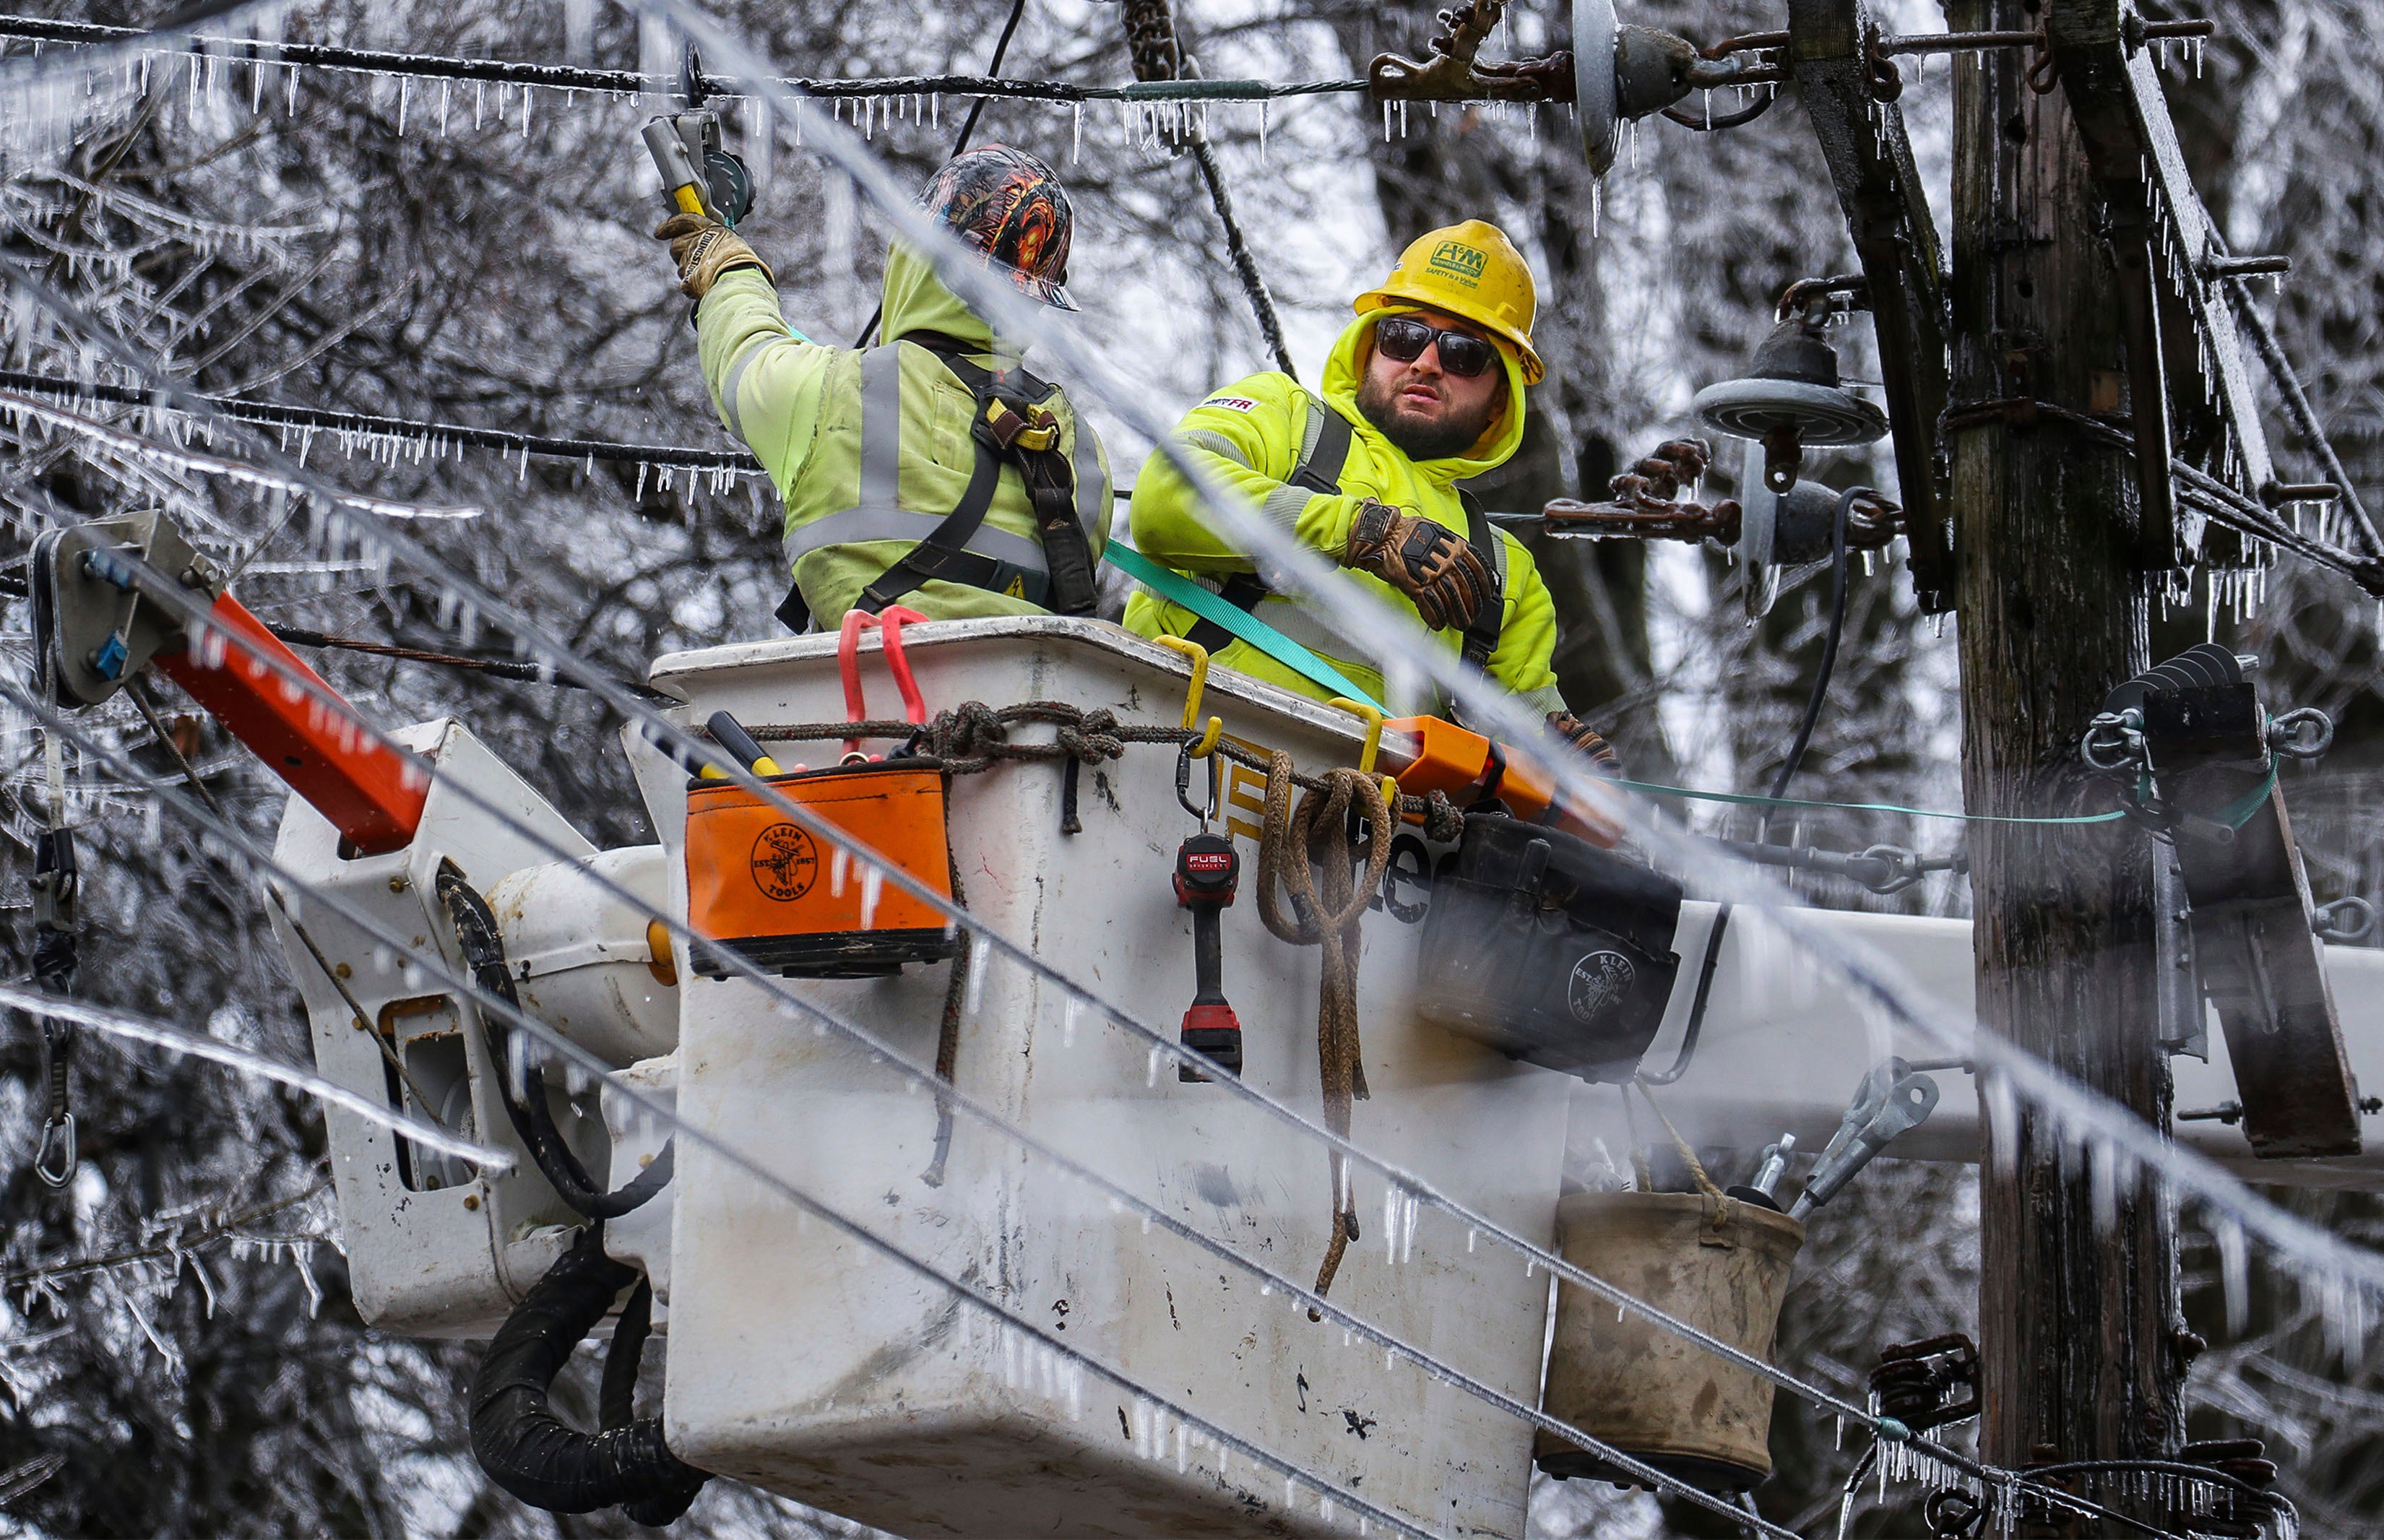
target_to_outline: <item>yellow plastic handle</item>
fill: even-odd
[[[1328,703],[1360,717],[1366,723],[1367,730],[1359,765],[1360,773],[1372,775],[1376,762],[1384,723],[1383,713],[1372,704],[1336,696]]]
[[[704,211],[701,196],[696,187],[692,183],[683,185],[674,190],[673,198],[677,208],[688,214],[702,215]]]

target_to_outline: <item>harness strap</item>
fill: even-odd
[[[922,332],[902,339],[933,352],[977,401],[971,430],[976,447],[972,477],[958,504],[940,525],[864,590],[859,603],[875,613],[933,578],[952,581],[1025,598],[1061,614],[1090,615],[1097,599],[1089,543],[1077,515],[1074,468],[1057,447],[1056,429],[1040,405],[1057,393],[1056,388],[1021,368],[996,374],[965,355],[982,347],[937,333]],[[1029,573],[964,549],[988,513],[1005,462],[1016,468],[1034,511],[1047,568],[1030,593]]]
[[[1311,416],[1320,426],[1314,441],[1307,446],[1285,484],[1301,486],[1322,495],[1338,495],[1342,491],[1340,479],[1353,438],[1351,427],[1339,411],[1319,401],[1322,412]],[[1226,578],[1218,596],[1244,613],[1254,613],[1258,604],[1273,591],[1255,573],[1236,573]],[[1235,634],[1215,620],[1201,617],[1187,638],[1213,654],[1231,643]]]

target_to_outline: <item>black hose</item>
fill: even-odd
[[[1717,968],[1719,955],[1732,905],[1728,900],[1720,903],[1706,939],[1705,952],[1691,1013],[1685,1025],[1682,1043],[1670,1069],[1658,1075],[1640,1074],[1636,1077],[1642,1085],[1668,1086],[1678,1081],[1686,1072],[1696,1051]]]
[[[1801,723],[1769,795],[1774,801],[1783,797],[1806,753],[1826,697],[1840,646],[1848,599],[1848,572],[1847,527],[1851,506],[1858,498],[1878,496],[1874,489],[1856,486],[1841,493],[1834,511],[1831,545],[1832,584],[1831,611],[1819,668]],[[1766,840],[1774,809],[1766,808],[1758,819],[1757,841]]]
[[[485,1010],[480,1012],[486,1049],[494,1065],[501,1099],[516,1134],[543,1175],[568,1205],[588,1217],[599,1220],[625,1215],[649,1201],[672,1177],[674,1140],[667,1140],[649,1166],[624,1187],[609,1193],[598,1186],[554,1123],[540,1067],[526,1059],[521,1069],[521,1098],[515,1099],[505,1040]],[[497,923],[486,901],[452,862],[443,862],[435,886],[452,918],[467,965],[479,990],[520,1008]]]
[[[658,1417],[627,1422],[591,1435],[563,1422],[551,1406],[551,1385],[581,1339],[599,1323],[623,1287],[639,1278],[636,1270],[603,1255],[600,1225],[587,1228],[514,1310],[492,1341],[470,1386],[469,1422],[474,1457],[493,1482],[524,1503],[555,1513],[582,1513],[617,1505],[642,1524],[663,1525],[682,1515],[710,1477],[670,1452]],[[613,1402],[614,1363],[607,1360],[605,1400]],[[641,1284],[639,1297],[650,1298],[650,1287]]]

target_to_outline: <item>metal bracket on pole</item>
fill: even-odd
[[[1954,575],[1949,508],[1940,490],[1935,453],[1938,423],[1949,400],[1948,315],[1940,243],[1894,95],[1893,65],[1872,57],[1870,44],[1879,32],[1862,0],[1790,0],[1787,56],[1791,74],[1815,130],[1868,283],[1893,434],[1916,597],[1925,613],[1952,609]]]
[[[2192,183],[2144,31],[2146,23],[2120,0],[2050,0],[2046,22],[2049,54],[2106,204],[2112,251],[2118,267],[2129,350],[2129,387],[2143,500],[2142,553],[2149,568],[2178,567],[2203,559],[2230,560],[2237,537],[2176,507],[2167,462],[2174,452],[2259,500],[2275,478],[2235,317],[2220,287],[2236,267]]]
[[[2251,682],[2148,690],[2142,703],[2144,758],[2161,801],[2174,813],[2177,860],[2188,898],[2193,957],[2225,1033],[2241,1104],[2243,1131],[2256,1156],[2266,1159],[2353,1155],[2363,1149],[2357,1095],[2313,922],[2311,894],[2275,773],[2268,722]]]

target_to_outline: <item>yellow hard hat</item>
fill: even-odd
[[[1356,299],[1354,308],[1360,315],[1392,304],[1406,304],[1435,309],[1476,323],[1511,345],[1517,353],[1525,385],[1538,385],[1546,370],[1529,335],[1536,307],[1535,286],[1523,257],[1499,228],[1478,218],[1432,231],[1409,245],[1384,283]]]

